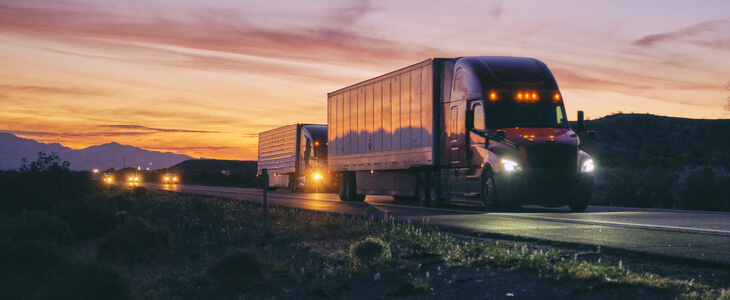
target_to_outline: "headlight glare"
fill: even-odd
[[[505,159],[501,159],[501,162],[503,166],[505,171],[510,172],[517,172],[522,170],[521,166],[517,163],[513,161]]]
[[[583,163],[581,167],[581,172],[593,172],[595,168],[595,165],[593,160],[591,159],[589,159],[584,162]]]

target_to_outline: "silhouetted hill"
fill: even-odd
[[[597,140],[585,146],[584,150],[592,155],[599,164],[608,167],[618,166],[629,167],[637,167],[654,165],[679,167],[685,165],[715,165],[730,166],[730,156],[727,151],[730,147],[730,119],[711,120],[678,118],[641,114],[615,114],[598,119],[586,121],[586,129],[598,132]]]
[[[18,169],[21,165],[21,158],[27,158],[29,162],[34,160],[38,157],[37,153],[42,151],[48,154],[52,152],[57,153],[62,161],[69,161],[71,170],[90,170],[96,168],[102,170],[110,168],[120,169],[124,167],[138,167],[145,168],[150,167],[154,169],[168,167],[193,158],[189,156],[167,152],[163,153],[120,144],[114,142],[78,150],[65,147],[57,143],[49,144],[40,143],[30,139],[21,138],[9,133],[0,133],[0,170]]]

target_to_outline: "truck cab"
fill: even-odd
[[[569,205],[572,211],[584,211],[591,196],[594,164],[590,156],[580,149],[581,141],[579,133],[585,134],[585,140],[595,139],[595,132],[583,132],[581,111],[575,131],[568,123],[561,93],[553,76],[545,64],[536,59],[512,57],[468,57],[455,60],[452,84],[444,105],[443,161],[447,168],[440,170],[440,190],[432,191],[434,205],[440,200],[438,194],[449,200],[478,199],[490,210],[507,209],[529,204],[536,204],[549,207]]]

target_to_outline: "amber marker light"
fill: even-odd
[[[555,93],[554,98],[555,101],[561,101],[561,97],[559,93]]]
[[[491,92],[489,96],[490,100],[495,101],[493,100],[497,100],[497,94],[495,92]]]

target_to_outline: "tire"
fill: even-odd
[[[484,211],[498,211],[499,208],[497,199],[497,195],[495,189],[495,183],[493,175],[490,173],[487,174],[482,177],[481,190],[481,199],[484,206]]]
[[[441,197],[441,188],[440,175],[439,171],[435,171],[430,173],[428,177],[428,189],[430,204],[433,207],[441,207],[443,204]]]
[[[346,201],[359,202],[363,202],[366,196],[367,195],[361,195],[357,194],[356,177],[354,172],[350,172],[345,174],[345,181],[347,182],[345,190],[346,194]]]
[[[416,191],[416,195],[419,205],[423,207],[427,207],[431,206],[430,191],[428,185],[428,175],[424,172],[418,172],[417,178],[416,185],[417,183]]]
[[[348,183],[346,174],[341,174],[337,177],[338,183],[338,194],[341,201],[348,201],[347,195]]]

